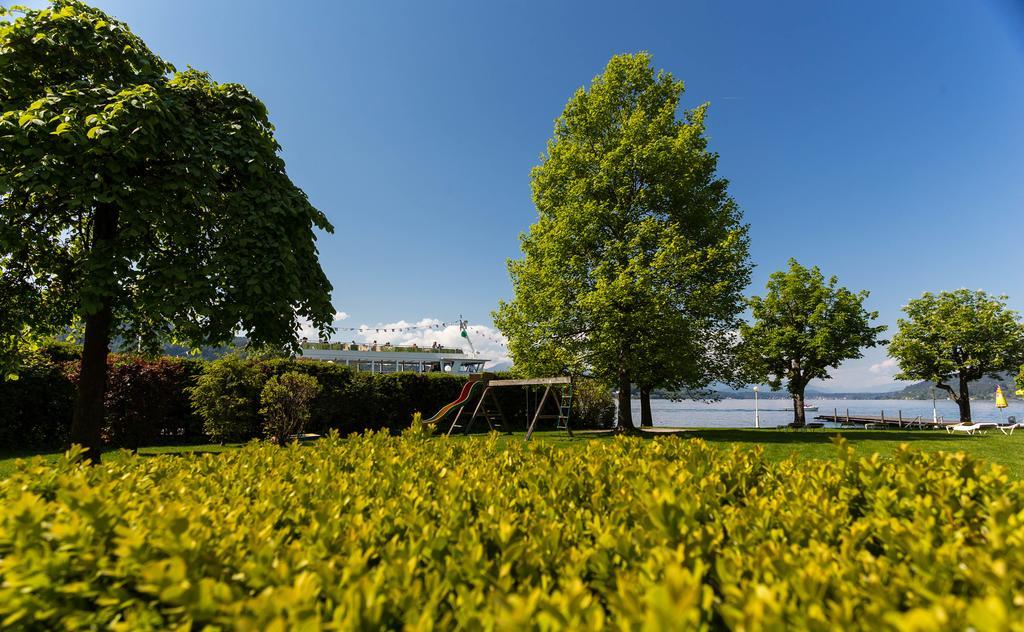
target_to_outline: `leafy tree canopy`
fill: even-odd
[[[294,340],[298,318],[306,318],[325,330],[331,321],[330,286],[317,260],[313,228],[330,231],[332,226],[288,178],[264,105],[241,85],[216,83],[206,74],[192,69],[180,73],[154,53],[124,24],[75,0],[57,0],[43,10],[24,10],[0,25],[0,307],[3,345],[8,351],[28,332],[62,332],[73,320],[97,313],[106,304],[113,310],[114,332],[154,350],[166,338],[202,345],[227,341],[240,329],[259,344]]]
[[[906,317],[898,320],[898,330],[889,347],[889,354],[898,361],[900,368],[897,380],[928,380],[945,390],[953,400],[961,403],[961,418],[970,419],[967,383],[988,376],[998,380],[1000,372],[1017,370],[1024,361],[1024,329],[1018,320],[1018,314],[1006,306],[1006,296],[994,296],[980,290],[960,289],[936,294],[926,292],[919,298],[911,300],[903,309]],[[955,390],[949,383],[954,380],[959,382],[961,388]]]
[[[508,337],[516,366],[530,373],[589,372],[610,382],[617,381],[628,397],[630,374],[658,385],[677,386],[707,382],[705,353],[733,328],[749,276],[747,234],[737,206],[727,193],[727,182],[716,175],[717,155],[708,151],[705,130],[706,104],[677,117],[684,84],[665,71],[654,72],[649,54],[613,56],[603,74],[575,93],[558,119],[541,163],[531,173],[533,197],[540,218],[521,239],[523,259],[508,262],[516,297],[495,312],[495,322]]]
[[[742,324],[740,332],[752,380],[765,380],[777,390],[785,380],[789,391],[794,397],[795,423],[803,423],[803,393],[811,379],[829,379],[829,369],[838,367],[843,360],[862,357],[861,348],[879,345],[878,336],[885,330],[885,326],[872,326],[871,321],[877,318],[877,312],[869,312],[862,306],[869,293],[865,291],[855,293],[838,285],[838,280],[834,275],[826,281],[818,267],[807,268],[790,258],[788,270],[775,272],[770,276],[764,297],[755,296],[748,299],[754,322]]]
[[[314,229],[331,231],[329,222],[288,178],[265,106],[240,84],[217,83],[199,70],[177,71],[154,53],[122,23],[76,0],[54,0],[46,9],[16,11],[14,19],[0,24],[0,294],[1,351],[9,357],[24,338],[61,332],[77,321],[83,323],[83,352],[71,438],[86,447],[91,460],[99,456],[108,347],[114,334],[154,352],[164,340],[202,346],[226,342],[241,330],[257,345],[295,345],[300,319],[306,319],[326,335],[331,323],[330,285],[318,263]]]

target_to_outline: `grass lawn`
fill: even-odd
[[[818,429],[805,431],[737,429],[693,429],[678,433],[682,438],[699,438],[725,450],[737,445],[745,448],[762,447],[769,458],[779,460],[792,456],[802,459],[827,459],[835,456],[834,437],[843,436],[861,456],[876,453],[886,456],[904,442],[920,450],[931,451],[964,452],[986,460],[1006,466],[1014,477],[1024,477],[1024,432],[1006,436],[996,429],[984,435],[947,434],[943,431],[855,430]],[[563,431],[541,431],[534,434],[534,439],[570,449],[586,442],[611,440],[613,435],[596,432],[578,432],[571,438]],[[236,448],[238,444],[192,444],[179,446],[159,446],[140,448],[139,453],[145,457],[170,454],[174,455],[216,453]],[[0,478],[15,470],[18,459],[40,456],[52,462],[61,452],[0,452]],[[104,459],[122,459],[128,452],[121,450],[114,450],[104,454]],[[522,441],[523,433],[501,435],[500,441]],[[658,440],[668,435],[659,433],[644,435],[650,440]],[[460,441],[481,439],[481,435],[455,437]]]

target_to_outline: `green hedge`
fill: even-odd
[[[395,373],[383,374],[360,373],[346,367],[326,362],[281,359],[265,360],[228,357],[208,364],[191,393],[192,404],[198,415],[205,419],[206,433],[216,440],[246,440],[260,436],[262,421],[259,415],[260,393],[269,377],[293,371],[314,377],[322,388],[313,402],[311,419],[306,431],[320,433],[335,429],[342,434],[383,429],[395,431],[409,426],[413,414],[418,411],[429,415],[456,397],[467,378],[442,374]]]
[[[206,441],[243,441],[261,436],[260,393],[268,378],[293,370],[315,377],[323,389],[312,404],[312,417],[307,430],[321,434],[333,429],[343,435],[370,430],[398,431],[408,427],[415,411],[430,416],[457,396],[467,377],[440,373],[406,373],[380,374],[360,373],[340,365],[309,360],[242,358],[233,355],[214,361],[167,357],[153,359],[112,353],[109,362],[104,440],[110,446],[133,448],[143,445]],[[69,344],[52,345],[27,359],[19,380],[0,383],[0,445],[7,449],[51,449],[65,447],[73,409],[79,348]],[[606,389],[580,388],[574,423],[575,427],[593,427],[608,424],[613,407]],[[523,389],[497,389],[497,395],[512,430],[525,430],[527,397]],[[479,422],[474,429],[484,432],[487,423]],[[534,407],[539,396],[537,391],[529,400]],[[550,427],[553,422],[545,419],[543,427]]]
[[[337,364],[308,360],[251,360],[229,357],[208,364],[197,388],[192,391],[192,402],[199,415],[207,420],[207,434],[216,440],[244,440],[260,436],[261,422],[258,412],[260,391],[270,376],[295,371],[315,377],[322,388],[312,405],[312,418],[306,430],[323,434],[334,429],[343,435],[370,430],[398,431],[408,427],[415,411],[429,417],[456,397],[467,378],[443,373],[403,373],[377,374],[358,372]],[[586,415],[573,421],[576,427],[595,427],[609,425],[614,408],[607,391],[590,384],[579,390],[582,396],[575,404]],[[509,430],[524,430],[527,425],[527,395],[522,388],[495,390],[501,408],[509,422]],[[530,406],[535,407],[540,396],[539,390],[530,395]],[[487,431],[486,421],[478,421],[473,430]],[[553,427],[553,420],[545,420],[541,427]],[[441,424],[442,429],[448,427],[449,419]]]
[[[65,362],[57,361],[45,354],[34,354],[22,361],[17,380],[0,381],[0,446],[8,450],[58,448],[66,446],[73,409],[75,387],[69,374],[74,369]]]
[[[108,378],[105,399],[105,422],[102,439],[109,445],[129,448],[160,443],[198,441],[203,439],[201,419],[193,413],[186,391],[205,366],[201,361],[178,358],[149,359],[113,353],[108,360]],[[7,449],[58,449],[66,446],[73,411],[78,370],[77,347],[60,344],[48,346],[25,359],[17,380],[0,382],[0,445]]]
[[[205,439],[201,419],[194,413],[186,390],[204,370],[206,363],[200,360],[167,357],[154,359],[120,355],[115,355],[110,359],[105,404],[106,412],[104,438],[110,445],[131,448],[162,443],[197,441]]]
[[[128,458],[89,468],[72,461],[28,466],[0,482],[0,627],[12,629],[468,629],[1009,630],[1024,625],[1024,483],[1008,478],[1006,470],[959,455],[898,450],[891,459],[857,458],[845,447],[830,461],[769,461],[757,450],[727,449],[683,438],[590,440],[569,448],[486,439],[425,441],[374,433],[344,441],[332,438],[310,446],[278,447],[260,442],[215,456]]]

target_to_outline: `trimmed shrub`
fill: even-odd
[[[205,367],[201,361],[178,358],[159,358],[154,360],[141,357],[112,354],[108,360],[108,378],[105,397],[105,421],[103,437],[106,444],[134,449],[141,445],[171,441],[195,441],[203,438],[201,421],[193,412],[185,390]],[[66,446],[75,401],[80,348],[66,343],[51,343],[22,359],[19,379],[0,383],[0,447],[13,449],[57,449]]]
[[[206,364],[205,371],[197,378],[195,386],[189,388],[188,393],[195,412],[202,418],[204,431],[211,440],[222,442],[236,440],[246,440],[259,436],[261,428],[260,407],[260,394],[270,374],[265,363],[246,359],[234,354]]]
[[[573,426],[585,428],[611,428],[615,419],[616,403],[611,389],[606,385],[594,379],[578,379],[574,386],[574,413]]]
[[[295,450],[258,442],[217,456],[130,458],[86,468],[72,456],[52,465],[37,461],[0,482],[0,623],[11,629],[462,629],[1013,630],[1024,624],[1020,601],[1024,588],[1024,483],[1009,478],[1005,469],[959,455],[898,449],[891,458],[857,457],[846,447],[831,461],[768,461],[759,450],[727,449],[680,437],[583,442],[572,448],[485,439],[425,441],[376,433],[345,440],[335,437]]]
[[[304,429],[310,418],[310,403],[320,390],[317,379],[292,370],[279,376],[272,376],[268,379],[261,392],[261,408],[259,412],[263,417],[263,429],[266,437],[279,445],[285,445],[290,437],[302,434]]]
[[[82,346],[76,343],[50,340],[40,345],[38,352],[53,361],[59,363],[77,361],[81,359]]]
[[[108,444],[134,449],[144,445],[174,441],[178,442],[199,440],[204,437],[201,418],[194,414],[188,395],[188,388],[192,386],[205,367],[203,361],[178,358],[164,357],[153,360],[137,356],[115,355],[109,360],[105,405],[105,420],[104,439]]]
[[[386,430],[395,434],[408,427],[415,412],[430,416],[457,396],[467,376],[436,373],[405,373],[379,374],[359,373],[338,364],[308,360],[246,358],[234,353],[215,361],[167,357],[154,359],[113,353],[109,360],[104,437],[106,444],[134,449],[147,444],[209,440],[222,442],[248,440],[262,435],[261,393],[269,378],[293,371],[315,378],[322,388],[311,404],[307,430],[323,434],[333,429],[344,435],[372,430]],[[51,343],[25,360],[20,380],[0,383],[0,447],[11,449],[51,449],[65,447],[73,409],[80,348],[66,343]],[[574,427],[602,427],[608,411],[607,394],[580,380],[575,398]],[[524,431],[527,423],[527,397],[522,389],[496,389],[495,393],[508,422],[506,430]],[[553,428],[554,420],[546,419],[540,427]],[[486,431],[487,423],[477,423],[475,431]],[[539,393],[532,394],[530,404],[536,406]]]
[[[193,405],[206,422],[204,426],[215,440],[246,440],[260,436],[260,394],[269,377],[290,372],[297,372],[315,378],[322,388],[311,404],[311,414],[307,431],[325,433],[332,429],[344,434],[374,430],[385,430],[396,432],[408,427],[415,412],[431,414],[456,397],[466,378],[461,376],[408,373],[382,374],[358,373],[346,367],[326,362],[280,359],[264,360],[230,357],[207,364],[207,369],[192,392]],[[231,431],[222,432],[221,426]]]
[[[73,412],[75,386],[68,373],[77,373],[77,368],[69,363],[55,361],[45,353],[33,353],[21,358],[18,379],[6,381],[0,379],[0,445],[5,449],[21,450],[34,449],[55,449],[66,446]]]

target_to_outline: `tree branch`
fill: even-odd
[[[949,395],[949,399],[954,401],[958,401],[958,397],[954,389],[950,385],[946,384],[941,380],[936,381],[936,386],[941,389],[946,391]]]

